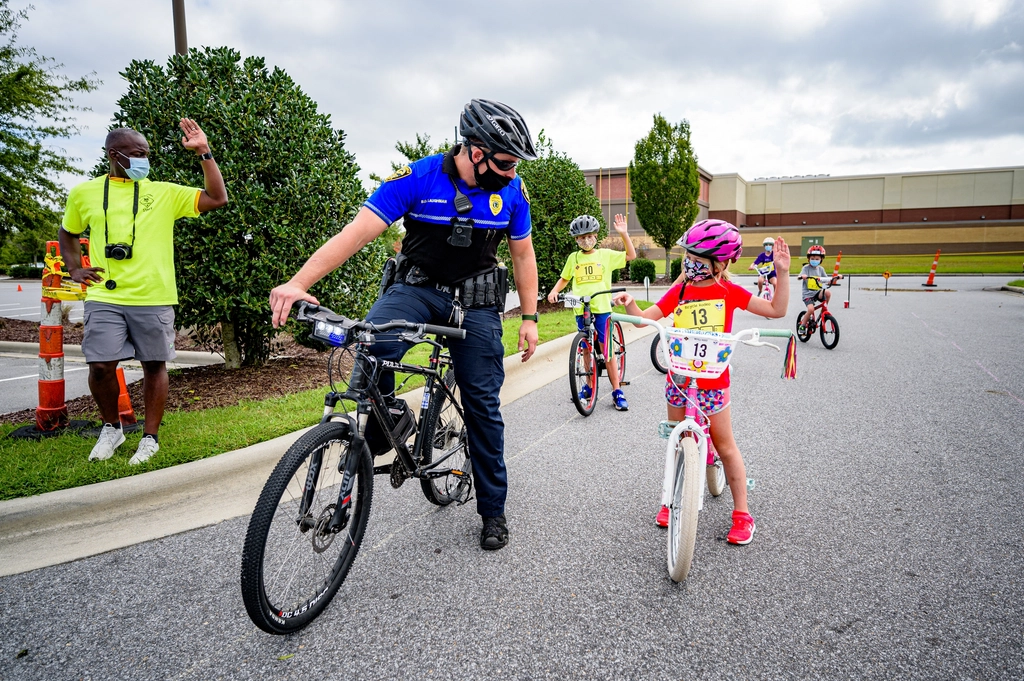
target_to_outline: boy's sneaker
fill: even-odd
[[[667,528],[669,521],[669,508],[663,504],[660,509],[656,517],[656,525],[663,528]]]
[[[749,513],[738,511],[733,511],[732,515],[733,525],[726,540],[730,543],[740,545],[745,545],[750,543],[753,537],[756,526],[753,518]]]
[[[89,461],[100,461],[109,459],[113,454],[115,449],[126,440],[121,428],[115,427],[110,424],[104,424],[102,428],[96,444],[94,446],[89,456]]]
[[[628,411],[628,403],[621,389],[613,390],[612,396],[615,409],[619,411]]]
[[[590,386],[586,384],[584,384],[579,393],[579,399],[582,401],[586,401],[590,399],[592,394]]]
[[[509,534],[504,513],[503,515],[492,517],[482,517],[483,525],[481,532],[480,543],[482,549],[487,550],[497,550],[502,548],[508,544]]]
[[[136,465],[144,463],[154,454],[159,450],[159,445],[153,438],[144,436],[140,441],[135,455],[129,460],[129,464]]]

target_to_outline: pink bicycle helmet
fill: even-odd
[[[734,261],[740,257],[742,250],[742,238],[738,229],[733,225],[725,221],[714,219],[707,219],[696,223],[677,241],[677,245],[696,256],[713,259],[723,262]]]

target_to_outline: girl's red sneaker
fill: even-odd
[[[662,505],[656,517],[656,524],[660,527],[667,528],[669,520],[669,507]]]
[[[753,517],[749,513],[738,511],[733,511],[732,516],[733,524],[727,538],[728,543],[740,545],[745,545],[750,543],[753,537],[756,527]]]

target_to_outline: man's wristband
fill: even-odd
[[[538,322],[539,318],[537,312],[532,314],[522,314],[521,316],[523,321],[529,321]]]
[[[208,160],[212,160],[214,158],[212,152],[209,151],[207,152],[199,155],[199,159],[202,161]]]

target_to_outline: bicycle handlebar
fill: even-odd
[[[376,324],[363,320],[353,320],[337,314],[325,307],[304,301],[296,301],[297,310],[296,319],[300,321],[313,322],[313,337],[328,344],[337,346],[345,343],[348,337],[348,332],[352,329],[374,333],[381,333],[398,329],[402,329],[413,332],[417,335],[430,334],[446,336],[459,339],[466,339],[466,329],[396,320],[381,324]]]

